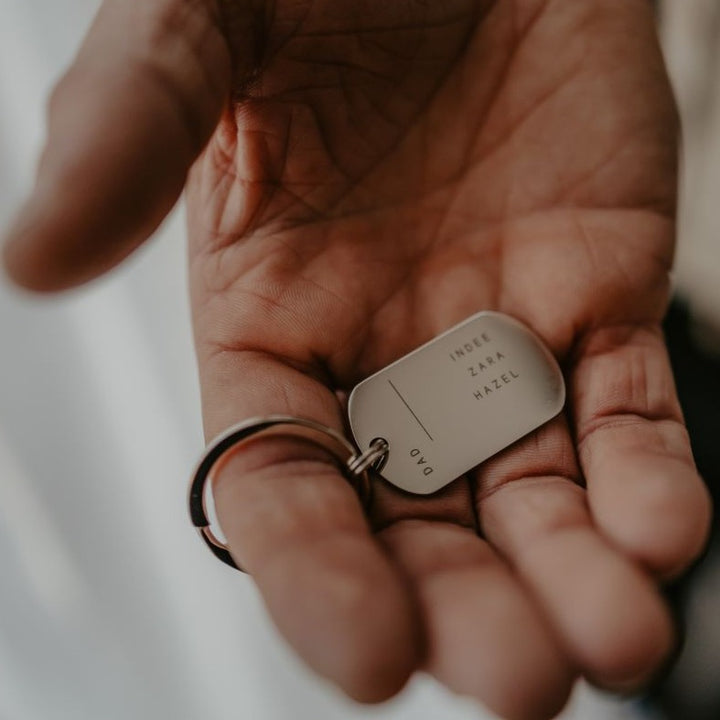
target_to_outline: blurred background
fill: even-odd
[[[197,383],[185,289],[184,226],[180,207],[151,244],[108,278],[85,289],[50,301],[25,296],[0,279],[0,713],[2,720],[126,720],[324,719],[461,720],[487,717],[477,705],[452,697],[428,679],[418,678],[396,701],[377,709],[355,707],[306,671],[287,650],[267,619],[251,581],[213,561],[190,528],[185,509],[185,480],[202,446]],[[716,249],[720,220],[720,8],[719,0],[667,0],[658,7],[664,46],[683,115],[685,132],[683,199],[677,267],[677,298],[668,317],[667,330],[679,386],[700,468],[715,495],[720,487],[720,444],[714,435],[720,419],[720,254]],[[97,6],[97,0],[0,0],[0,226],[6,225],[29,185],[44,132],[44,108],[49,90],[71,58]],[[685,580],[669,590],[685,629],[685,645],[675,669],[647,698],[620,701],[580,686],[564,718],[718,720],[720,714],[720,544],[715,536],[706,557]]]

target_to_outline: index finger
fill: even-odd
[[[216,509],[221,527],[235,561],[251,573],[277,626],[302,657],[318,673],[333,680],[352,696],[361,701],[378,701],[396,694],[420,662],[422,651],[420,624],[408,589],[372,535],[357,496],[331,459],[320,449],[301,441],[270,439],[256,440],[221,464],[214,487]],[[203,364],[203,394],[206,424],[212,435],[242,418],[282,413],[309,418],[342,432],[341,410],[333,393],[314,379],[265,354],[245,351],[218,353]]]

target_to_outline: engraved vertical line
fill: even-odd
[[[434,442],[433,438],[423,424],[404,398],[390,379],[388,379],[388,382],[394,391],[417,422],[423,430],[430,440]]]

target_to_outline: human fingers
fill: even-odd
[[[381,538],[410,579],[419,599],[427,641],[426,669],[451,690],[478,699],[500,716],[509,720],[546,720],[556,715],[565,704],[574,680],[574,669],[552,634],[545,619],[527,591],[489,545],[469,529],[450,522],[405,519],[390,525],[381,532]]]
[[[677,575],[695,559],[704,547],[709,529],[711,511],[708,491],[696,470],[675,389],[672,372],[660,328],[627,326],[596,330],[582,343],[572,378],[572,398],[580,463],[587,482],[589,504],[595,523],[609,541],[657,575],[664,578]]]
[[[158,226],[182,192],[188,169],[207,142],[219,118],[230,85],[230,61],[215,3],[210,0],[106,0],[71,68],[57,86],[49,103],[48,139],[38,170],[35,188],[8,235],[3,259],[11,276],[22,285],[41,291],[59,290],[89,280],[122,260]]]
[[[332,461],[318,448],[300,441],[258,440],[234,454],[220,467],[213,492],[220,525],[235,561],[252,575],[278,628],[303,659],[319,674],[332,680],[355,699],[369,702],[383,700],[397,692],[421,661],[423,637],[409,590],[371,533],[358,498]],[[204,361],[201,367],[206,426],[211,435],[244,418],[283,413],[309,418],[342,431],[340,408],[334,394],[315,380],[280,361],[258,352],[225,352]]]
[[[485,536],[507,559],[533,594],[568,656],[590,680],[604,687],[621,690],[633,689],[650,679],[669,654],[675,639],[668,611],[653,582],[594,528],[583,488],[574,481],[578,476],[573,446],[563,418],[559,418],[484,465],[478,473],[478,513]]]

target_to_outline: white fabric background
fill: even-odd
[[[378,708],[362,708],[345,701],[332,689],[309,674],[284,646],[267,619],[251,581],[214,561],[191,529],[185,510],[185,480],[202,445],[195,369],[185,291],[183,218],[177,212],[148,247],[108,278],[61,298],[39,299],[24,295],[0,280],[0,718],[11,720],[126,720],[326,719],[459,720],[487,717],[476,705],[454,698],[429,680],[418,679],[398,700]],[[72,55],[96,7],[96,0],[0,0],[0,224],[5,225],[29,185],[44,132],[44,105],[50,87]],[[636,717],[633,707],[582,690],[567,717],[593,719]]]
[[[683,181],[681,199],[679,242],[676,263],[676,277],[678,286],[691,301],[693,310],[702,326],[705,337],[698,339],[720,353],[720,209],[717,202],[720,197],[720,56],[720,2],[716,0],[663,0],[663,37],[665,50],[683,121]]]

